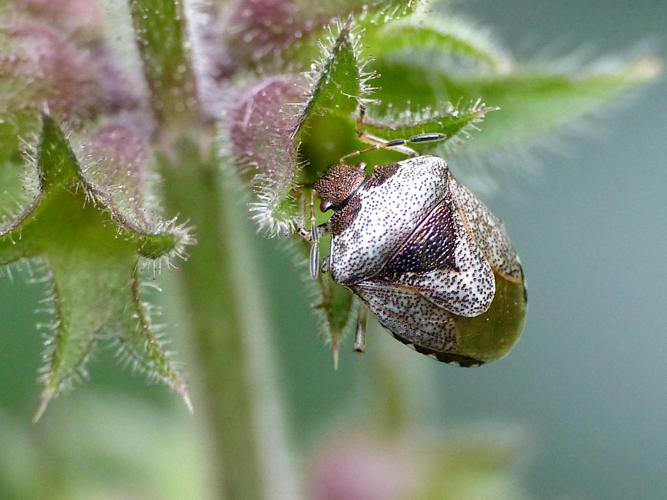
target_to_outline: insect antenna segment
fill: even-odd
[[[343,163],[348,159],[365,153],[382,149],[388,149],[402,153],[408,156],[414,157],[419,156],[418,152],[406,145],[409,144],[416,144],[428,142],[433,142],[445,140],[447,136],[441,133],[427,133],[415,135],[408,138],[404,138],[387,140],[369,133],[364,130],[365,126],[366,106],[360,104],[358,116],[356,122],[356,132],[359,140],[369,145],[368,147],[349,153],[340,158],[340,162]]]

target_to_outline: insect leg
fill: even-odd
[[[354,351],[361,353],[365,352],[366,338],[366,332],[368,316],[368,310],[365,304],[361,304],[360,307],[357,319],[357,324],[354,345]]]
[[[320,269],[320,272],[324,274],[328,273],[330,269],[330,257],[328,256],[323,259]]]
[[[312,241],[312,230],[305,229],[306,214],[305,193],[302,192],[299,201],[300,212],[302,213],[302,223],[303,225],[298,228],[298,234],[302,237],[304,241]],[[312,225],[312,218],[311,220],[311,227]]]
[[[311,190],[309,206],[310,216],[310,229],[306,229],[305,227],[299,227],[298,234],[306,241],[311,243],[309,265],[311,277],[316,280],[319,275],[319,239],[320,235],[328,231],[328,224],[316,225],[314,202],[315,192]],[[301,202],[304,222],[306,218],[305,211],[306,211],[303,196]]]
[[[314,190],[311,190],[310,197],[310,239],[312,243],[310,255],[310,274],[313,279],[317,279],[319,274],[319,229],[316,223],[314,203],[314,198],[315,194]]]

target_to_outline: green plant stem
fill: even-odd
[[[144,76],[151,93],[153,112],[158,122],[163,122],[169,119],[188,117],[196,108],[194,77],[186,49],[184,21],[182,5],[178,0],[128,0],[138,49],[143,62]]]
[[[230,186],[224,186],[219,168],[214,159],[197,160],[197,150],[191,145],[181,152],[183,161],[163,167],[164,192],[170,209],[189,219],[196,228],[197,245],[192,248],[190,258],[181,268],[182,296],[189,314],[194,354],[193,372],[198,370],[199,393],[204,395],[204,401],[195,401],[195,407],[204,405],[209,422],[210,443],[214,450],[213,473],[219,480],[216,498],[252,500],[266,498],[278,481],[285,485],[285,478],[277,477],[276,464],[286,464],[284,443],[275,437],[281,434],[281,419],[262,426],[261,418],[267,414],[274,414],[263,399],[274,381],[267,376],[266,367],[259,367],[251,338],[261,334],[263,311],[252,295],[257,288],[251,262],[247,273],[249,255],[242,226],[243,216],[237,212],[234,200],[239,198]],[[259,348],[269,350],[270,341]]]

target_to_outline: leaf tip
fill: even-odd
[[[487,114],[492,112],[499,111],[502,109],[500,106],[482,106],[478,111],[477,113],[479,117],[483,117]]]
[[[194,409],[191,398],[187,389],[184,384],[179,382],[174,385],[174,389],[181,397],[189,413],[192,415],[194,414]]]
[[[660,57],[656,55],[649,55],[638,60],[635,64],[633,73],[637,79],[645,81],[653,80],[662,75],[664,63]]]
[[[41,396],[39,404],[36,412],[32,420],[33,424],[37,424],[44,414],[48,407],[54,395],[54,391],[50,389],[46,389]]]

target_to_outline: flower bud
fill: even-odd
[[[289,231],[296,213],[292,213],[285,203],[289,197],[297,170],[297,153],[293,138],[293,134],[305,101],[306,90],[300,78],[292,76],[286,77],[279,76],[266,79],[258,83],[240,97],[238,106],[232,108],[230,136],[232,145],[232,154],[243,168],[243,173],[252,175],[251,183],[259,192],[255,211],[256,219],[262,228],[283,234]]]
[[[93,185],[108,207],[130,225],[144,231],[150,231],[156,220],[151,211],[149,192],[150,180],[147,169],[149,156],[147,141],[138,125],[134,123],[127,117],[121,117],[108,123],[97,130],[83,146],[86,165],[84,173],[88,181]]]
[[[100,110],[132,105],[135,101],[120,74],[113,66],[110,59],[98,51],[92,51],[77,45],[56,29],[40,21],[23,19],[0,27],[0,36],[6,39],[5,47],[0,55],[0,75],[9,83],[1,104],[4,111],[19,112],[37,108],[41,110],[46,104],[50,110],[70,119],[82,118]]]

